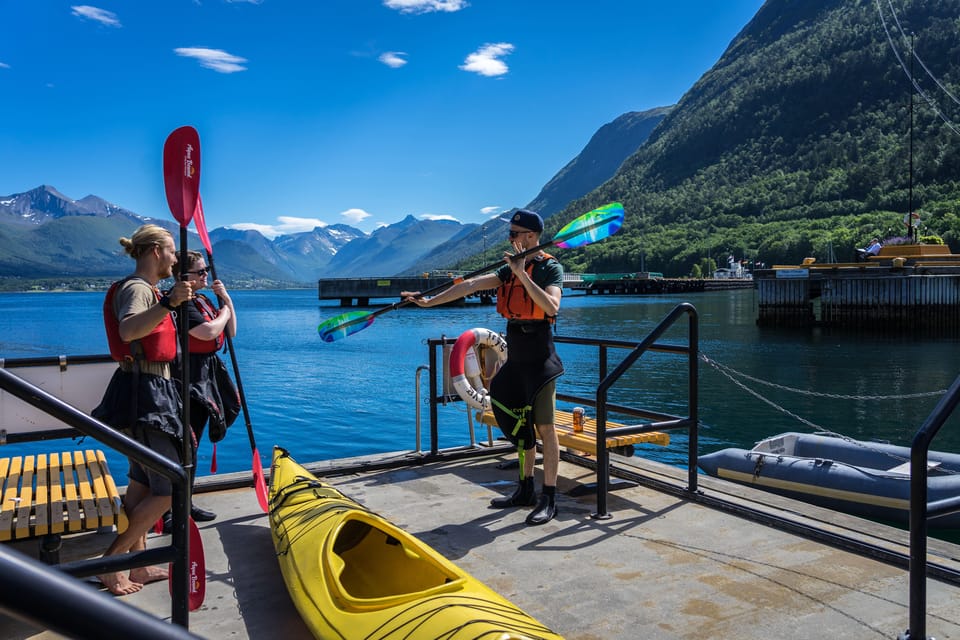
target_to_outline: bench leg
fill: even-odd
[[[60,534],[45,534],[40,541],[40,548],[39,559],[46,564],[51,565],[57,565],[60,561],[60,552],[62,544]]]

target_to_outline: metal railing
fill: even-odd
[[[899,640],[926,640],[926,598],[928,518],[960,512],[960,496],[927,503],[928,469],[927,465],[930,446],[933,439],[960,403],[960,377],[958,377],[939,401],[915,435],[911,446],[910,509],[909,611],[909,627],[906,632],[898,636]]]
[[[167,562],[173,562],[171,617],[173,622],[187,628],[189,619],[188,518],[190,503],[190,486],[189,477],[184,467],[151,450],[32,384],[4,369],[0,369],[0,388],[84,434],[139,462],[145,466],[169,479],[173,486],[173,531],[170,545],[129,553],[67,563],[57,565],[61,571],[77,578],[86,577]],[[30,611],[33,606],[27,591],[5,592],[4,609]],[[43,622],[62,629],[62,613],[55,608],[50,608]],[[5,580],[15,582],[20,578],[31,579],[25,570],[14,568],[16,575],[5,574]],[[65,594],[72,588],[68,582],[60,587]]]
[[[697,458],[698,438],[698,352],[699,334],[698,315],[694,306],[688,303],[680,303],[640,342],[556,336],[554,340],[558,343],[596,347],[599,378],[594,397],[590,398],[557,392],[557,399],[590,406],[596,408],[597,492],[597,507],[596,518],[608,518],[607,501],[610,482],[610,459],[606,444],[606,438],[669,430],[686,429],[689,435],[688,454],[688,492],[696,493],[698,484]],[[688,382],[687,394],[688,416],[679,416],[607,402],[608,394],[617,381],[646,353],[652,351],[687,356]],[[430,455],[436,456],[439,452],[438,406],[447,402],[461,400],[456,394],[442,393],[438,378],[443,374],[442,347],[454,344],[455,338],[428,339],[430,426],[431,447]],[[687,345],[664,344],[656,342],[683,317],[688,319]],[[607,427],[608,415],[613,412],[647,420],[642,423],[611,428]],[[610,349],[631,350],[612,371],[607,371]]]

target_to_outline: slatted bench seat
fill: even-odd
[[[596,422],[594,418],[585,417],[583,432],[573,432],[573,416],[571,412],[555,410],[555,427],[560,445],[576,451],[585,452],[596,455]],[[612,436],[606,438],[606,449],[627,455],[632,455],[634,444],[653,444],[663,446],[669,445],[670,439],[668,434],[660,432],[651,432],[640,434]],[[485,425],[497,426],[493,413],[484,413],[481,419]],[[607,421],[608,428],[614,428],[625,426],[619,423]]]
[[[0,458],[0,542],[40,537],[40,559],[50,564],[59,564],[60,539],[63,534],[97,530],[103,527],[116,526],[119,533],[127,528],[127,520],[116,485],[111,475],[103,452],[98,449],[34,455]]]

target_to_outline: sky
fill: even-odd
[[[763,0],[98,0],[89,5],[51,0],[0,0],[0,197],[49,184],[73,200],[92,194],[139,214],[159,218],[169,216],[162,179],[162,147],[167,135],[182,124],[196,127],[201,139],[201,189],[207,226],[259,229],[267,238],[343,222],[367,232],[409,216],[479,223],[532,201],[547,182],[582,150],[596,130],[625,113],[674,104],[716,61],[763,4]]]

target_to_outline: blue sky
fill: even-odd
[[[709,69],[762,5],[764,0],[98,0],[92,6],[49,0],[0,0],[0,115],[0,196],[49,184],[75,200],[93,194],[145,216],[169,217],[162,181],[161,155],[165,136],[185,123],[199,130],[202,152],[201,185],[208,227],[235,226],[261,229],[267,237],[343,222],[368,231],[411,215],[481,222],[502,211],[531,202],[543,185],[583,148],[597,129],[624,113],[673,104]]]

